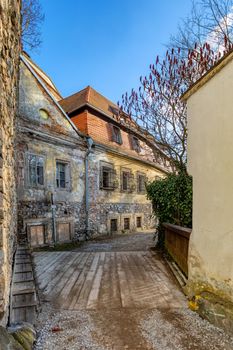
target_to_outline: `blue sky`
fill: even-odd
[[[188,14],[191,7],[190,0],[75,0],[41,0],[45,17],[42,32],[43,43],[38,52],[30,52],[31,56],[53,80],[64,97],[76,92],[88,85],[90,85],[116,103],[121,97],[122,93],[138,86],[140,75],[145,75],[148,71],[149,64],[153,62],[157,54],[162,54],[165,50],[164,44],[168,41],[170,34],[175,32],[180,19]]]

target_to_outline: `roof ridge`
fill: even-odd
[[[77,95],[79,95],[89,87],[91,87],[89,85],[84,88],[72,94],[61,99],[59,102],[64,100],[68,100],[68,99]]]
[[[90,96],[91,90],[93,90],[89,84],[86,88],[86,97],[85,99],[89,104],[90,100]]]

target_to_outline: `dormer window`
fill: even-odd
[[[118,144],[122,144],[122,141],[121,132],[120,128],[114,125],[112,125],[112,141],[118,143]]]
[[[140,143],[139,139],[135,136],[131,135],[131,139],[132,149],[136,151],[138,153],[140,153],[141,150]]]

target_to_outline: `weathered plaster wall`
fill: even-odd
[[[17,174],[18,210],[19,232],[23,234],[28,233],[28,227],[38,224],[44,225],[45,229],[45,243],[51,242],[53,229],[51,193],[53,194],[55,218],[56,224],[68,222],[72,225],[72,237],[83,237],[86,228],[84,200],[85,186],[85,167],[84,160],[86,148],[83,138],[79,136],[77,132],[53,101],[23,62],[21,62],[20,77],[19,102],[18,134],[17,143],[17,165],[18,169]],[[42,156],[44,160],[44,182],[43,186],[32,187],[29,183],[28,178],[28,171],[27,160],[28,154]],[[67,163],[69,171],[69,186],[65,189],[61,189],[57,188],[56,179],[56,161],[62,161]],[[40,115],[40,109],[46,110],[49,118],[45,119]]]
[[[140,161],[132,159],[96,149],[90,157],[89,175],[90,191],[90,211],[89,215],[90,223],[90,230],[104,234],[110,234],[110,218],[117,218],[119,222],[118,223],[119,231],[123,231],[123,222],[124,216],[130,217],[131,227],[131,231],[136,231],[136,216],[142,216],[142,230],[146,230],[154,228],[155,224],[155,220],[153,214],[151,202],[147,199],[145,194],[139,194],[136,189],[131,193],[121,192],[121,169],[124,168],[130,169],[134,176],[134,181],[136,185],[137,172],[145,173],[149,181],[154,180],[156,176],[162,177],[165,175],[161,171]],[[114,190],[108,190],[100,189],[100,163],[103,161],[113,164],[116,171],[116,177],[118,181],[118,187]]]
[[[1,0],[0,3],[0,93],[0,323],[4,325],[7,323],[9,295],[12,261],[16,238],[16,206],[15,183],[14,141],[15,137],[15,120],[17,103],[18,67],[20,43],[19,41],[20,35],[20,1],[6,0]]]
[[[208,318],[218,319],[219,324],[227,324],[231,314],[233,320],[233,218],[232,210],[233,194],[232,180],[233,176],[233,139],[232,135],[233,125],[233,105],[232,101],[233,81],[233,63],[232,61],[195,93],[188,101],[188,127],[189,131],[188,142],[188,169],[193,178],[193,230],[191,236],[189,255],[189,277],[188,290],[190,295],[194,295],[207,293],[209,300],[206,310]],[[211,306],[218,306],[217,310]],[[229,317],[225,317],[227,311]],[[233,321],[231,325],[233,331]]]

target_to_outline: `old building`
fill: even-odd
[[[20,66],[19,109],[17,124],[17,185],[18,207],[18,234],[28,239],[32,247],[44,245],[53,242],[64,242],[85,237],[86,225],[84,199],[85,201],[85,162],[86,146],[85,139],[57,102],[60,95],[50,79],[40,68],[36,66],[26,54],[22,54]]]
[[[21,55],[20,74],[19,103],[17,145],[17,165],[18,231],[20,236],[28,239],[32,247],[46,245],[54,242],[64,242],[76,239],[85,239],[94,234],[106,234],[128,232],[144,231],[152,229],[155,224],[151,204],[146,197],[145,182],[153,180],[156,176],[163,177],[166,173],[168,164],[164,155],[161,159],[161,153],[158,149],[152,136],[142,130],[126,115],[119,117],[118,107],[89,87],[70,97],[63,99],[50,78],[25,53]]]
[[[72,121],[89,139],[89,151],[86,160],[87,173],[86,196],[86,203],[88,207],[87,228],[89,234],[108,234],[116,232],[145,231],[153,228],[155,223],[151,203],[146,199],[145,182],[153,180],[157,177],[163,177],[168,170],[168,163],[165,156],[161,157],[161,153],[156,146],[153,137],[141,129],[128,116],[123,114],[119,115],[119,107],[107,99],[92,88],[88,87],[81,91],[60,101],[60,105],[67,113]]]
[[[12,264],[13,254],[15,250],[16,238],[16,203],[15,170],[14,153],[15,131],[15,123],[17,103],[18,70],[20,46],[20,1],[6,0],[0,2],[0,90],[0,323],[5,325],[7,321]]]
[[[193,229],[191,235],[189,251],[189,277],[187,289],[190,297],[196,297],[199,312],[213,322],[225,328],[232,333],[233,329],[233,223],[232,207],[233,189],[232,183],[233,175],[233,140],[232,136],[233,124],[233,106],[232,102],[233,88],[233,54],[231,50],[225,57],[190,88],[183,97],[187,101],[188,111],[188,169],[193,178]]]

